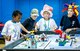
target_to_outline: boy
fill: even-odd
[[[59,29],[61,29],[63,26],[63,31],[68,32],[72,30],[77,30],[75,29],[79,28],[79,22],[77,17],[75,13],[74,15],[74,9],[73,11],[74,7],[73,7],[70,5],[69,4],[67,12],[68,14],[63,16],[61,20]]]
[[[27,33],[29,33],[29,31],[27,31],[19,21],[20,21],[22,14],[20,11],[16,10],[12,13],[12,20],[10,20],[6,22],[3,29],[1,33],[4,37],[5,39],[5,45],[7,45],[19,39],[20,37],[21,31],[20,33],[21,29],[25,31]]]
[[[41,12],[41,16],[44,17],[40,19],[37,23],[35,28],[36,32],[38,28],[40,32],[41,31],[53,31],[58,28],[57,27],[57,26],[54,20],[55,19],[50,18],[52,17],[52,12],[53,8],[49,6],[46,4],[45,3],[43,10]]]
[[[38,14],[38,9],[34,8],[33,8],[31,12],[31,14],[29,18],[28,18],[22,23],[25,28],[29,31],[30,31],[34,30],[36,22],[35,21],[39,15]],[[27,33],[23,31],[22,31],[23,34]]]

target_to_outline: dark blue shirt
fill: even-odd
[[[34,21],[31,17],[29,18],[28,18],[21,24],[29,31],[33,30],[35,27],[35,22],[36,24],[35,19]],[[26,34],[26,32],[22,31],[23,34]]]
[[[74,15],[71,17],[66,16],[68,15],[64,15],[61,20],[60,25],[61,26],[63,27],[63,30],[65,30],[69,28],[79,28],[79,22],[76,16]]]

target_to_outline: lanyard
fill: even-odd
[[[45,22],[44,25],[45,29],[43,30],[48,31],[50,30],[49,25],[50,20],[48,20],[48,27],[45,20],[43,21]]]

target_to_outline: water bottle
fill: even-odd
[[[41,41],[44,41],[45,39],[45,34],[43,32],[41,35]]]
[[[33,49],[37,48],[37,42],[34,36],[36,35],[32,34],[31,37],[31,46]]]

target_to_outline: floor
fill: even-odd
[[[5,45],[5,43],[4,39],[0,39],[0,49],[2,49]]]
[[[3,48],[5,44],[0,44],[0,49],[2,49]]]

